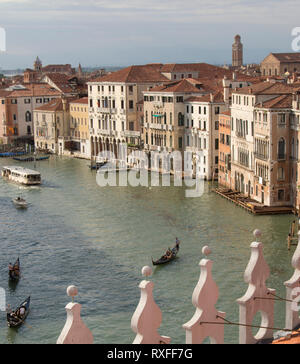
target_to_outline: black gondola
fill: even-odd
[[[13,266],[13,269],[11,270],[9,270],[9,276],[10,280],[14,281],[18,281],[20,278],[20,262],[19,258],[18,258]]]
[[[158,260],[154,262],[152,258],[152,263],[154,266],[159,265],[165,264],[175,259],[179,251],[179,246],[180,242],[178,240],[176,244],[176,245],[171,249],[164,255]]]
[[[25,301],[20,304],[20,305],[15,311],[7,313],[7,324],[9,328],[17,328],[21,326],[23,324],[27,317],[29,313],[30,307],[30,297],[28,297]],[[21,308],[25,308],[25,312],[23,316],[19,316],[21,315],[19,313]]]

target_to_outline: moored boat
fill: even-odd
[[[179,251],[179,247],[180,243],[177,239],[176,244],[172,249],[168,249],[166,253],[161,258],[156,261],[153,260],[153,257],[152,259],[152,263],[154,266],[166,264],[166,263],[170,262],[175,259]]]
[[[7,312],[7,324],[9,328],[17,328],[21,326],[25,321],[29,313],[30,307],[30,297],[29,297],[23,302],[22,302],[16,310],[11,312]]]
[[[49,156],[42,156],[40,157],[24,157],[26,158],[14,157],[13,159],[20,162],[29,162],[40,161],[47,160],[51,157]]]
[[[28,205],[26,201],[26,200],[23,199],[19,197],[15,199],[13,199],[13,201],[14,205],[18,208],[25,209],[29,206]]]
[[[19,281],[20,277],[20,262],[19,258],[18,258],[15,263],[9,270],[9,279],[13,281]]]
[[[40,172],[39,172],[21,167],[14,166],[10,166],[8,167],[3,167],[2,172],[2,176],[4,179],[25,185],[37,185],[41,184],[41,176]]]

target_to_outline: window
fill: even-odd
[[[285,179],[285,177],[284,168],[280,167],[279,169],[278,167],[278,180],[279,180],[281,181]]]
[[[17,104],[17,99],[12,99],[11,102],[11,104]]]
[[[184,126],[184,115],[180,112],[178,115],[178,126]]]
[[[215,150],[218,150],[219,148],[219,139],[215,139]]]
[[[178,140],[178,145],[179,149],[182,149],[182,137],[179,137]]]
[[[30,104],[31,103],[31,99],[24,99],[24,103],[26,104]]]
[[[93,105],[93,101],[94,100],[90,99],[90,106],[92,109]]]
[[[278,190],[278,201],[283,201],[284,199],[284,190]]]
[[[215,121],[215,130],[219,130],[219,122],[217,121]]]
[[[134,122],[129,122],[129,129],[130,131],[134,131]]]
[[[215,107],[215,112],[216,116],[218,114],[220,114],[220,107]]]
[[[278,159],[281,160],[285,159],[285,140],[282,138],[281,138],[278,143]]]
[[[25,118],[26,122],[31,122],[32,121],[31,116],[31,114],[28,110],[25,115]]]

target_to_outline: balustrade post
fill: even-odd
[[[201,271],[199,280],[194,290],[192,298],[192,302],[196,309],[195,313],[190,321],[183,325],[183,327],[186,331],[186,344],[201,344],[206,338],[210,338],[211,343],[216,344],[224,344],[224,320],[226,315],[224,312],[220,312],[216,310],[215,306],[218,301],[219,290],[212,276],[212,269],[213,261],[206,259],[202,259],[199,264]],[[203,248],[202,253],[207,256],[211,253],[210,249],[207,246]]]
[[[157,331],[161,325],[162,319],[162,314],[160,309],[155,302],[153,297],[153,293],[154,283],[149,281],[144,280],[140,283],[139,287],[141,290],[141,295],[140,300],[135,312],[132,317],[131,323],[131,327],[133,331],[137,334],[133,343],[134,344],[151,344],[155,345],[160,344],[169,344],[171,339],[169,337],[161,336]],[[152,274],[152,269],[146,266],[142,270],[142,275],[147,277]]]
[[[300,291],[300,230],[298,233],[298,239],[299,237],[297,248],[292,259],[292,265],[295,270],[293,275],[290,280],[286,281],[284,284],[286,287],[286,300],[287,298],[286,307],[286,329],[292,330],[296,328],[300,325],[300,318],[299,313],[300,305],[299,307]]]
[[[262,340],[273,338],[274,316],[274,296],[276,291],[266,287],[266,281],[270,274],[270,270],[263,256],[263,246],[261,242],[258,242],[261,236],[261,232],[255,229],[254,234],[256,241],[251,244],[251,257],[245,272],[244,278],[246,283],[248,283],[248,289],[245,295],[237,301],[240,307],[239,322],[242,326],[239,327],[239,340],[240,344],[254,344]],[[261,319],[260,328],[255,336],[253,335],[251,326],[255,317],[259,312],[261,315]]]
[[[81,308],[81,304],[71,302],[66,307],[67,315],[67,319],[64,327],[57,341],[57,344],[93,344],[93,336],[90,330],[86,326],[82,320],[80,314]],[[72,302],[75,296],[79,293],[75,286],[69,286],[67,290],[68,296],[72,297]]]

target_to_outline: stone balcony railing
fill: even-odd
[[[292,260],[292,265],[294,269],[294,273],[290,280],[285,282],[286,292],[286,298],[277,296],[275,290],[267,287],[266,282],[270,275],[270,269],[263,255],[263,245],[260,241],[261,233],[258,229],[254,231],[255,241],[250,246],[250,259],[243,278],[248,286],[246,293],[240,298],[235,301],[239,307],[239,317],[232,321],[226,320],[226,313],[216,309],[216,305],[220,306],[219,299],[219,290],[212,273],[213,261],[208,258],[212,251],[206,246],[201,250],[205,257],[200,262],[200,277],[192,296],[192,302],[195,308],[190,320],[177,329],[185,329],[186,337],[185,344],[202,344],[206,338],[210,338],[211,343],[224,344],[224,331],[225,325],[240,326],[237,341],[242,344],[271,343],[274,338],[274,333],[280,331],[289,334],[294,330],[300,327],[299,307],[300,295],[300,238]],[[169,344],[172,339],[168,336],[162,336],[158,331],[163,320],[162,312],[153,297],[154,283],[146,279],[152,275],[152,268],[144,267],[141,274],[146,277],[139,285],[141,293],[140,300],[131,320],[131,328],[136,335],[133,344]],[[57,341],[58,344],[92,344],[94,340],[92,332],[88,329],[82,320],[80,315],[81,307],[80,303],[70,303],[66,306],[67,316],[66,323]],[[276,328],[274,324],[274,307],[276,302],[281,305],[285,304],[285,323],[281,324],[283,329]],[[74,299],[78,292],[76,287],[70,286],[67,291],[68,295]],[[260,325],[252,323],[258,313],[262,314]],[[256,335],[252,334],[254,328],[259,330]],[[173,304],[169,301],[170,310]]]

